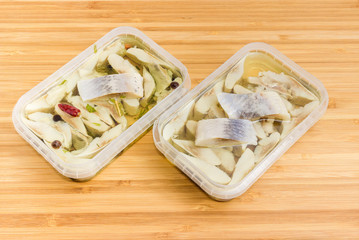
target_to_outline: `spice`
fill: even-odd
[[[74,117],[76,117],[80,116],[81,111],[75,107],[67,104],[58,104],[58,107],[64,112]]]
[[[53,121],[57,122],[62,120],[61,116],[56,114],[56,115],[53,116]]]
[[[60,141],[58,140],[56,140],[52,142],[51,145],[54,149],[59,149],[61,146],[62,145]]]
[[[179,83],[174,81],[172,82],[171,82],[170,86],[172,89],[176,89],[179,85]]]

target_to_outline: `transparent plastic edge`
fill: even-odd
[[[243,194],[301,137],[317,122],[326,111],[328,104],[328,94],[322,82],[295,63],[272,46],[264,43],[256,42],[246,45],[237,52],[193,89],[180,101],[161,116],[155,123],[153,129],[153,136],[156,147],[174,164],[180,169],[209,195],[217,200],[224,201],[230,200]],[[192,164],[185,166],[186,159],[178,154],[172,145],[163,139],[161,135],[161,126],[165,120],[181,107],[185,105],[199,94],[211,84],[213,80],[217,77],[237,61],[251,51],[263,51],[270,54],[285,65],[299,76],[307,81],[314,86],[319,93],[321,98],[320,104],[285,137],[265,158],[236,185],[221,185],[214,183],[204,175],[195,167]]]
[[[191,87],[191,83],[187,68],[177,59],[138,29],[131,27],[119,27],[112,30],[106,34],[52,74],[38,84],[20,97],[13,109],[12,116],[13,123],[16,131],[61,174],[66,177],[79,180],[92,178],[115,157],[150,127],[158,116],[177,101],[181,97],[188,92]],[[175,90],[160,102],[147,113],[133,124],[95,156],[84,163],[70,163],[66,162],[60,158],[39,139],[21,120],[21,113],[23,105],[36,95],[54,83],[61,77],[77,68],[94,53],[93,51],[95,44],[99,49],[105,45],[118,35],[123,35],[125,34],[134,35],[147,44],[149,48],[179,68],[183,78],[183,83]]]

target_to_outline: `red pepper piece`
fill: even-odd
[[[76,117],[80,116],[81,111],[75,107],[67,104],[58,104],[58,107],[64,112],[74,117]]]

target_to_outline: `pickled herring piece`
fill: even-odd
[[[262,117],[271,117],[283,120],[289,120],[290,116],[286,108],[279,95],[275,92],[262,92],[260,93],[241,94],[221,93],[217,94],[218,100],[220,104],[229,117],[233,119],[245,119],[254,120],[258,119]]]
[[[143,79],[140,75],[126,74],[116,74],[112,75],[108,75],[101,77],[88,80],[79,81],[77,85],[78,87],[79,93],[83,101],[86,101],[111,94],[126,93],[130,96],[138,98],[143,97]]]
[[[213,119],[202,120],[198,122],[196,133],[196,141],[195,139],[196,146],[209,147],[220,147],[238,145],[245,143],[246,144],[256,144],[257,142],[256,133],[254,129],[251,121],[240,119],[236,119],[219,118]]]

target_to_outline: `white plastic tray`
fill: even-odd
[[[191,84],[187,69],[182,63],[161,47],[139,30],[131,27],[119,27],[111,31],[66,64],[50,76],[22,96],[18,101],[14,108],[12,117],[15,128],[20,135],[28,142],[60,173],[67,177],[78,180],[86,180],[96,175],[96,173],[108,164],[118,154],[148,129],[159,116],[181,98],[190,88]],[[26,105],[35,99],[46,93],[49,89],[58,84],[60,78],[69,74],[75,70],[94,54],[94,46],[100,49],[115,40],[120,35],[132,35],[139,39],[153,51],[175,65],[180,71],[183,77],[183,83],[168,96],[132,125],[94,157],[87,161],[79,163],[73,163],[65,162],[61,159],[23,123],[21,119]]]
[[[211,74],[177,103],[163,114],[155,123],[153,129],[153,134],[155,145],[166,157],[170,161],[185,173],[191,179],[209,195],[215,199],[223,201],[229,200],[239,196],[245,192],[261,175],[303,135],[315,124],[326,111],[328,103],[328,95],[326,89],[319,80],[296,64],[273,47],[264,43],[250,43],[242,48],[221,66]],[[273,60],[279,62],[285,69],[298,78],[314,87],[320,99],[320,104],[281,141],[254,169],[237,184],[233,185],[221,185],[216,183],[211,180],[175,149],[170,143],[163,139],[162,134],[163,127],[182,109],[191,101],[198,98],[222,76],[227,73],[229,69],[248,53],[258,51],[263,52],[273,57]]]

